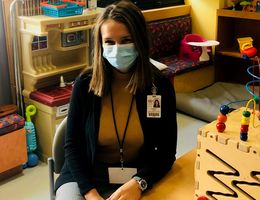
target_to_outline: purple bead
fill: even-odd
[[[230,108],[226,105],[222,105],[220,108],[220,112],[224,115],[226,115],[229,111]]]

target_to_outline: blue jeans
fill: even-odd
[[[59,187],[57,191],[56,192],[56,200],[85,200],[85,199],[81,194],[77,183],[75,182],[69,182]],[[105,199],[109,197],[120,185],[116,184],[106,184],[100,183],[96,188],[99,194]]]

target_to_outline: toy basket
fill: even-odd
[[[57,2],[59,3],[52,4],[51,5],[49,1],[43,2],[41,3],[41,7],[43,11],[43,14],[48,16],[55,17],[63,17],[76,15],[80,15],[82,14],[84,5],[81,3],[72,1],[64,0],[62,1]]]

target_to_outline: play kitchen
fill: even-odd
[[[36,129],[38,146],[37,153],[42,161],[46,161],[51,154],[51,147],[54,135],[57,127],[67,114],[68,110],[68,105],[72,90],[72,85],[75,78],[82,70],[90,65],[89,57],[90,39],[89,39],[91,30],[95,22],[98,13],[98,9],[86,10],[83,2],[63,0],[64,1],[39,1],[40,5],[35,5],[36,10],[31,17],[32,11],[24,9],[23,12],[29,15],[18,16],[20,40],[19,44],[21,47],[20,59],[22,64],[22,72],[23,88],[22,93],[25,106],[30,105],[35,105],[37,109],[37,114],[34,121]],[[68,13],[62,16],[55,15],[55,9],[60,12],[60,8],[66,13],[66,5],[84,8],[85,12]],[[42,8],[47,6],[49,10],[53,10],[54,14],[50,14],[50,12],[46,15],[44,10],[38,11],[39,6]]]

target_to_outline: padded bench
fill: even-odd
[[[200,119],[207,122],[210,122],[217,119],[217,116],[219,113],[220,106],[230,104],[229,107],[235,109],[245,106],[248,100],[253,97],[246,91],[245,85],[236,83],[221,82],[217,82],[212,85],[204,89],[189,93],[176,93],[176,106],[178,110],[193,117]],[[259,88],[255,86],[255,93],[258,94],[259,92]]]
[[[150,35],[151,51],[151,58],[168,66],[163,72],[167,77],[169,77],[174,85],[176,92],[192,92],[207,86],[214,82],[214,68],[212,64],[212,58],[208,61],[204,62],[197,62],[181,59],[178,57],[179,51],[180,43],[186,34],[190,34],[192,30],[192,20],[190,14],[180,16],[152,21],[148,21],[148,30]]]

